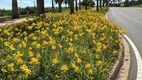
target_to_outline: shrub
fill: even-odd
[[[58,79],[69,80],[69,79],[74,80],[84,80],[88,79],[95,80],[106,80],[112,67],[112,66],[117,58],[118,54],[119,46],[120,40],[119,42],[118,34],[124,32],[118,27],[114,24],[105,19],[103,14],[91,12],[92,11],[81,11],[73,15],[66,13],[54,13],[56,14],[48,13],[45,18],[39,18],[35,20],[22,23],[15,25],[6,26],[0,29],[0,74],[0,79],[11,80],[9,79],[21,80],[26,79],[30,80],[43,79],[43,80],[48,79],[54,80]]]

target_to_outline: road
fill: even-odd
[[[136,46],[139,52],[141,57],[142,57],[142,8],[129,8],[131,7],[127,8],[119,7],[120,8],[116,7],[110,7],[110,12],[109,10],[107,17],[108,15],[108,19],[116,23],[125,30],[127,31],[126,35],[131,39]],[[129,80],[136,80],[137,72],[138,71],[136,58],[133,50],[131,46],[130,49],[131,47],[131,65],[129,77]]]

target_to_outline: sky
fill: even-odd
[[[0,9],[6,9],[11,10],[12,8],[12,0],[0,0]],[[18,7],[23,7],[30,6],[34,6],[34,0],[18,0]],[[51,0],[46,0],[44,1],[45,3],[45,7],[51,7]],[[55,6],[57,6],[56,4]],[[37,0],[35,0],[35,1],[36,1]],[[36,3],[35,2],[35,4],[36,4]]]
[[[12,0],[0,0],[0,9],[12,10]],[[21,0],[17,0],[18,2],[18,7],[22,7],[23,8],[27,6],[34,6],[34,1],[35,1],[35,6],[36,4],[36,0]],[[51,7],[52,6],[52,2],[51,1],[53,0],[44,0],[45,4],[44,2],[46,8],[47,7]],[[65,4],[61,5],[64,6],[64,5]],[[54,6],[57,7],[57,5]],[[121,0],[123,1],[125,0]],[[83,0],[81,0],[81,1],[82,1]]]

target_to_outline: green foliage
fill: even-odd
[[[103,7],[98,11],[101,13],[105,14],[109,11],[109,7]]]
[[[24,8],[19,8],[20,15],[22,15],[33,14],[37,13],[37,10],[36,9],[38,8],[34,7],[28,7],[28,6]]]
[[[0,16],[10,16],[11,14],[11,10],[0,9]]]
[[[85,6],[87,3],[87,6],[93,7],[95,4],[96,3],[92,0],[83,0],[81,3],[81,5]]]
[[[118,26],[105,19],[104,15],[99,13],[95,13],[92,11],[80,11],[74,14],[62,13],[47,13],[46,18],[40,17],[34,20],[14,25],[5,26],[2,28],[0,28],[0,79],[5,80],[35,80],[37,79],[42,80],[48,80],[46,79],[53,80],[106,80],[119,54],[118,55],[120,41],[119,40],[118,34],[123,32]]]

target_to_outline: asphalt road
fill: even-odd
[[[108,16],[108,19],[116,23],[125,30],[127,31],[126,35],[133,41],[137,48],[142,58],[142,8],[132,8],[128,7],[130,8],[118,7],[110,7],[110,10],[107,16]],[[136,80],[137,69],[137,65],[135,56],[133,51],[131,47],[131,67],[129,76],[129,80]]]

